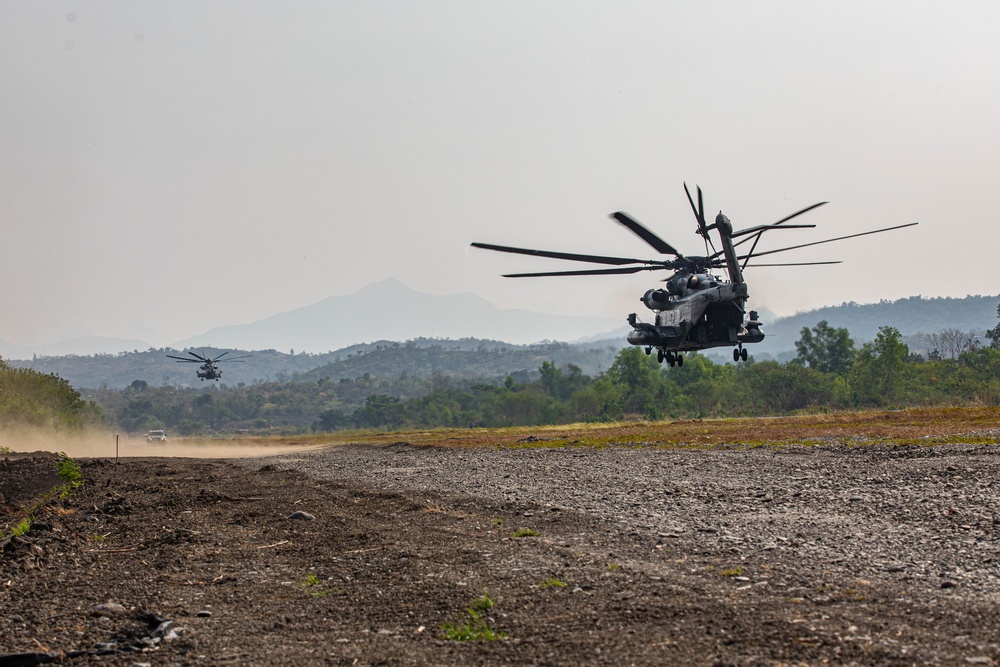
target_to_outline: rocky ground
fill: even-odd
[[[991,664],[1000,657],[999,445],[849,446],[838,438],[816,446],[677,448],[640,446],[547,448],[528,439],[521,448],[441,447],[408,444],[342,445],[316,452],[243,460],[157,459],[81,460],[85,483],[69,498],[38,504],[39,494],[52,487],[55,458],[24,455],[0,463],[0,488],[7,525],[32,508],[35,521],[26,534],[2,539],[0,573],[0,666],[56,661],[65,664],[567,664],[797,665],[802,664]],[[480,637],[466,641],[448,637],[464,633]]]

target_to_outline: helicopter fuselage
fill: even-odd
[[[710,228],[718,231],[729,279],[725,281],[706,271],[680,270],[666,281],[666,289],[650,289],[641,298],[642,303],[655,313],[654,324],[640,323],[634,313],[627,318],[633,329],[626,338],[630,344],[645,347],[648,355],[656,348],[660,361],[667,360],[671,365],[683,362],[677,353],[719,347],[735,347],[734,359],[747,358],[742,344],[760,342],[765,338],[753,310],[747,319],[745,306],[749,295],[732,239],[733,230],[729,218],[720,212]],[[709,266],[709,258],[689,258],[692,267]]]
[[[216,366],[208,364],[204,364],[196,373],[197,377],[202,380],[219,380],[222,375],[221,370]]]
[[[748,288],[745,282],[734,283],[720,280],[715,276],[707,273],[693,274],[681,272],[668,279],[666,289],[650,289],[643,296],[640,301],[654,313],[654,324],[640,323],[634,313],[627,318],[633,329],[626,338],[630,344],[658,350],[663,354],[729,346],[741,347],[745,343],[755,343],[763,340],[764,335],[753,311],[746,317],[745,305],[748,297]]]
[[[169,358],[181,363],[195,363],[200,364],[199,370],[195,374],[201,380],[220,380],[223,374],[216,363],[233,362],[242,363],[242,359],[250,355],[245,355],[241,357],[229,357],[225,358],[230,352],[226,351],[212,358],[189,350],[187,353],[190,357],[181,357],[173,355],[165,355]]]

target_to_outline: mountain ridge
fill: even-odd
[[[247,324],[216,327],[204,333],[174,343],[173,347],[210,346],[250,349],[292,349],[321,353],[360,343],[382,340],[406,340],[419,337],[499,339],[512,344],[527,344],[550,340],[570,340],[612,329],[617,321],[603,317],[553,315],[518,309],[500,309],[478,295],[468,292],[439,296],[416,291],[395,279],[391,278],[376,283],[372,283],[349,295],[330,297],[310,305],[276,314]]]
[[[388,341],[401,342],[418,339],[503,341],[510,346],[556,341],[578,344],[610,342],[624,346],[624,339],[629,329],[620,318],[561,316],[514,309],[501,309],[469,291],[442,296],[421,293],[392,278],[365,286],[351,295],[333,296],[304,307],[286,311],[243,325],[226,325],[174,343],[169,349],[297,350],[318,354]],[[904,334],[935,333],[947,328],[980,332],[997,325],[996,308],[1000,296],[924,297],[919,295],[867,304],[852,302],[823,307],[780,318],[763,318],[766,339],[750,349],[759,358],[788,356],[803,330],[825,319],[831,326],[846,328],[858,344],[874,339],[879,326],[892,325]],[[0,355],[5,359],[119,354],[151,348],[142,340],[92,336],[34,346],[15,345],[0,340]],[[296,338],[285,335],[293,329],[303,332]]]

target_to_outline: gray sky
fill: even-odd
[[[838,266],[756,270],[748,274],[752,304],[783,314],[839,302],[1000,292],[1000,262],[996,261],[1000,149],[1000,4],[993,2],[480,2],[0,2],[0,214],[5,251],[0,267],[0,338],[22,345],[89,335],[136,337],[161,346],[219,325],[249,322],[391,277],[432,295],[472,291],[501,307],[622,317],[642,308],[637,299],[657,275],[503,280],[502,271],[581,269],[583,265],[468,250],[471,241],[655,259],[656,253],[606,217],[624,209],[689,255],[702,252],[681,182],[703,186],[709,213],[722,208],[738,228],[771,222],[819,200],[832,203],[800,219],[820,226],[768,239],[772,248],[917,220],[917,228],[785,254],[787,261],[846,260]]]

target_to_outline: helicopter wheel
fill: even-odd
[[[680,367],[684,366],[683,365],[684,357],[682,356],[679,353],[675,355],[677,364]]]
[[[740,351],[740,356],[742,360],[742,361],[746,362],[748,358],[748,352],[745,348]]]
[[[651,353],[652,347],[646,347],[645,349],[645,353],[648,357]]]
[[[658,350],[657,353],[657,357],[658,363],[662,363],[664,360],[664,354],[662,350]]]
[[[734,362],[738,362],[740,359],[740,351],[738,348],[734,348],[733,352],[733,356]]]

